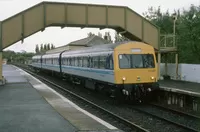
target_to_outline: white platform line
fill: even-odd
[[[42,85],[49,89],[53,92],[59,96],[66,102],[67,102],[75,108],[80,111],[92,118],[100,123],[110,129],[117,129],[117,128],[101,119],[92,114],[81,108],[77,105],[71,101],[69,100],[65,97],[64,97],[60,94],[45,84],[36,78],[31,75],[25,71],[15,66],[13,67],[15,67],[21,71],[22,72],[24,73],[21,73],[27,75],[31,77]],[[37,84],[36,84],[37,86],[39,85]],[[34,85],[33,86],[35,89]]]
[[[177,93],[181,93],[190,95],[195,96],[196,96],[200,97],[200,93],[198,93],[186,90],[179,89],[170,87],[166,87],[162,86],[159,88],[162,90],[169,91]]]

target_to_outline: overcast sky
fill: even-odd
[[[39,32],[25,39],[23,44],[19,42],[5,49],[13,50],[17,52],[24,50],[28,52],[34,52],[35,50],[35,46],[36,44],[47,43],[53,43],[56,47],[67,44],[68,43],[75,40],[86,37],[88,32],[94,32],[96,35],[100,30],[100,32],[105,33],[105,31],[110,31],[113,35],[114,31],[112,30],[107,30],[109,29],[102,30],[87,28],[83,29],[77,28],[67,28],[61,29],[58,27],[49,27],[51,28],[47,28],[44,32]],[[142,15],[143,12],[147,11],[148,7],[152,6],[155,7],[161,6],[162,11],[166,11],[168,8],[171,13],[174,9],[184,8],[182,7],[187,8],[192,4],[198,5],[200,4],[200,0],[137,0],[85,0],[49,0],[47,1],[62,2],[84,3],[102,4],[113,5],[120,5],[127,6],[138,13]],[[0,0],[0,21],[1,21],[13,15],[38,3],[42,2],[42,0]]]

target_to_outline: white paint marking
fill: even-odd
[[[161,87],[160,89],[164,90],[178,93],[182,93],[194,96],[196,96],[200,97],[200,93],[198,93],[190,91],[178,89],[170,87],[166,87],[162,86]]]
[[[45,84],[43,83],[39,80],[31,75],[25,71],[15,66],[13,67],[15,67],[21,71],[22,72],[24,73],[21,73],[29,76],[36,81],[40,83],[47,88],[56,94],[60,97],[66,102],[67,102],[78,110],[82,112],[92,118],[100,123],[110,129],[117,129],[117,128],[110,124],[99,118],[94,115],[93,115],[85,110],[81,108],[71,101],[64,97],[60,94],[58,93],[54,90]],[[34,88],[39,87],[41,86],[38,84],[34,85],[36,86],[33,85]]]

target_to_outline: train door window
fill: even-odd
[[[113,57],[112,53],[109,57],[109,64],[110,68],[109,69],[113,70],[114,68]]]
[[[98,69],[99,67],[99,56],[94,56],[93,59],[93,68],[94,68]]]
[[[101,69],[105,69],[106,57],[107,56],[100,56],[99,63],[99,68]]]
[[[88,55],[87,60],[87,67],[90,67],[90,57]]]
[[[89,57],[89,61],[90,63],[89,67],[92,68],[93,68],[93,57]]]

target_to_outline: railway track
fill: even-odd
[[[198,132],[200,131],[200,127],[198,127],[200,124],[200,117],[196,116],[186,113],[179,111],[164,107],[151,103],[149,105],[133,106],[129,106],[129,108],[133,109],[146,114],[157,118],[161,120],[163,120],[170,123],[180,127],[188,131],[193,132]],[[191,123],[190,124],[190,120],[196,121],[196,123],[195,124]],[[163,115],[168,115],[168,117],[164,117]],[[184,121],[188,120],[187,121],[187,122]],[[155,110],[158,109],[160,110]],[[170,114],[167,114],[168,113]]]
[[[75,98],[76,101],[78,97],[83,103],[79,104],[87,109],[88,107],[88,111],[92,110],[92,114],[95,111],[94,113],[98,115],[98,117],[102,118],[107,120],[108,119],[110,123],[122,130],[126,132],[133,131],[155,131],[159,132],[168,131],[178,131],[176,132],[182,131],[180,132],[187,131],[198,131],[198,130],[191,127],[183,126],[185,125],[175,122],[173,122],[167,119],[163,119],[162,116],[157,115],[152,113],[149,113],[148,111],[144,112],[141,108],[140,111],[138,106],[137,109],[139,109],[134,111],[138,111],[140,112],[136,112],[129,110],[126,111],[125,107],[127,107],[127,105],[125,105],[121,107],[113,107],[113,109],[108,108],[103,105],[102,106],[97,103],[93,100],[93,101],[94,102],[88,101],[93,99],[90,99],[82,98],[86,96],[74,94],[78,92],[71,92],[74,90],[67,90],[65,85],[62,86],[59,84],[63,82],[58,83],[58,82],[53,80],[50,78],[47,79],[36,74],[27,70],[27,67],[22,66],[24,67],[19,66],[27,72],[35,76],[44,82],[52,86],[63,94],[65,95],[66,93],[70,96]],[[139,115],[139,118],[142,118],[143,121],[140,121],[137,119]],[[154,122],[156,122],[155,126],[149,124],[155,124]],[[151,121],[147,119],[152,118]],[[114,111],[113,112],[114,109],[119,109]],[[166,127],[165,130],[162,128]],[[72,97],[73,101],[75,100]],[[123,110],[121,112],[120,108],[121,109]],[[158,105],[159,109],[161,109]],[[136,123],[132,122],[137,122],[137,125]],[[130,107],[133,108],[133,106]],[[99,112],[100,114],[100,116],[99,116]],[[80,102],[79,100],[78,103]],[[120,111],[118,112],[115,111]],[[124,113],[129,113],[127,114]]]
[[[172,108],[167,107],[154,103],[150,103],[150,105],[157,107],[161,109],[170,111],[174,113],[178,113],[177,114],[185,116],[196,119],[198,121],[200,121],[200,116],[194,115],[189,113],[183,112],[179,110],[176,110]]]
[[[104,115],[106,114],[109,117],[107,118],[112,118],[112,120],[118,123],[121,123],[117,125],[122,126],[120,125],[124,126],[122,127],[125,132],[131,131],[132,132],[132,131],[143,132],[150,132],[150,131],[136,124],[125,119],[124,118],[117,115],[112,112],[107,110],[102,107],[101,107],[86,99],[64,88],[63,87],[56,84],[51,81],[50,81],[47,79],[32,72],[23,67],[19,67],[21,68],[25,71],[41,80],[47,84],[49,84],[55,88],[60,90],[66,94],[66,93],[71,95],[72,96],[73,96],[84,102],[85,105],[89,105],[91,107],[95,108],[97,112],[101,112],[103,116]]]

